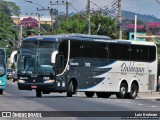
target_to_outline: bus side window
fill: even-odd
[[[94,46],[94,52],[95,58],[100,58],[104,59],[108,58],[108,55],[106,43],[101,43],[97,42],[97,44],[95,41]]]
[[[126,61],[130,60],[131,49],[129,45],[125,44],[119,44],[119,60],[128,60]]]
[[[72,41],[71,39],[71,44],[70,57],[71,59],[74,58],[78,57],[82,57],[82,52],[81,45],[81,41]]]
[[[142,55],[142,61],[148,62],[149,58],[149,51],[148,46],[142,46],[142,51],[141,49]]]
[[[141,61],[142,59],[141,55],[142,56],[141,46],[139,45],[134,45],[132,46],[131,59],[133,61]]]
[[[110,59],[118,59],[118,45],[116,44],[108,44],[109,58]]]
[[[94,58],[94,48],[93,44],[94,46],[93,42],[82,41],[82,54],[85,59],[85,57],[88,58]]]
[[[149,62],[151,62],[155,60],[156,58],[156,47],[152,46],[149,46]]]

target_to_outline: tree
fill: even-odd
[[[17,31],[13,26],[15,25],[12,20],[10,16],[12,15],[16,15],[18,14],[20,9],[18,8],[20,7],[16,6],[16,4],[12,2],[7,2],[3,0],[0,0],[0,47],[8,47],[7,52],[9,55],[13,49],[13,41],[14,43],[17,38],[18,40],[18,35]]]
[[[93,14],[91,17],[91,34],[103,35],[110,36],[112,38],[118,38],[118,28],[116,22],[116,20],[111,18],[112,17],[104,16],[103,16],[99,14]],[[65,20],[61,21],[59,29],[55,32],[57,33],[79,33],[86,34],[87,32],[87,27],[86,14],[77,14],[73,15],[68,21]]]
[[[116,20],[112,18],[107,16],[103,16],[98,13],[95,13],[91,18],[91,29],[92,29],[91,33],[99,35],[105,35],[109,36],[114,39],[117,38],[118,38],[118,27],[116,23]]]
[[[60,23],[60,27],[57,32],[60,33],[86,33],[87,29],[86,31],[86,22],[85,17],[84,19],[81,15],[75,14],[77,15],[72,16],[68,21],[64,20]]]
[[[3,9],[5,13],[6,14],[10,16],[13,15],[19,15],[20,11],[19,5],[18,7],[14,2],[9,2],[2,0],[0,0],[0,9]]]

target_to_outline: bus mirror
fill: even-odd
[[[54,51],[51,56],[51,63],[54,64],[56,60],[56,56],[58,53],[58,51]]]
[[[17,54],[17,50],[15,51],[13,51],[10,57],[10,62],[12,65],[15,61],[15,57]]]

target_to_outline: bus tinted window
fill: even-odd
[[[148,46],[142,46],[142,51],[141,49],[142,55],[141,53],[142,57],[142,61],[147,62],[148,62],[149,53],[148,52]]]
[[[63,41],[60,45],[59,52],[63,54],[65,59],[69,58],[67,57],[68,55],[68,41]]]
[[[108,49],[109,55],[109,59],[118,59],[118,45],[116,44],[108,44]]]
[[[82,51],[83,57],[94,58],[94,49],[93,42],[90,42],[86,41],[88,42],[84,41],[82,43],[82,47],[83,51],[82,49],[83,53]]]
[[[70,56],[71,58],[76,57],[81,57],[82,56],[81,52],[82,54],[81,46],[81,42],[79,41],[71,41],[70,46],[70,50],[71,48],[70,52]]]
[[[130,56],[131,50],[129,45],[125,44],[120,44],[119,47],[119,59],[122,60],[130,60]]]
[[[131,56],[131,60],[134,61],[141,61],[141,46],[139,45],[132,45],[131,49],[132,47]]]
[[[151,62],[155,60],[156,56],[156,48],[153,46],[149,46],[149,62]]]
[[[107,50],[106,43],[100,43],[96,42],[94,45],[95,51],[95,58],[108,58],[108,55],[107,52],[108,54]]]

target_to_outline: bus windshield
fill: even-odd
[[[5,54],[3,49],[0,49],[0,76],[5,74],[5,67],[6,69],[5,60]]]
[[[51,67],[51,55],[56,49],[56,43],[53,41],[24,41],[21,47],[19,54],[18,60],[19,64],[18,69],[19,70],[18,73],[26,74],[31,75],[31,74],[44,75],[51,75],[49,74],[53,73],[54,68],[53,65]]]

